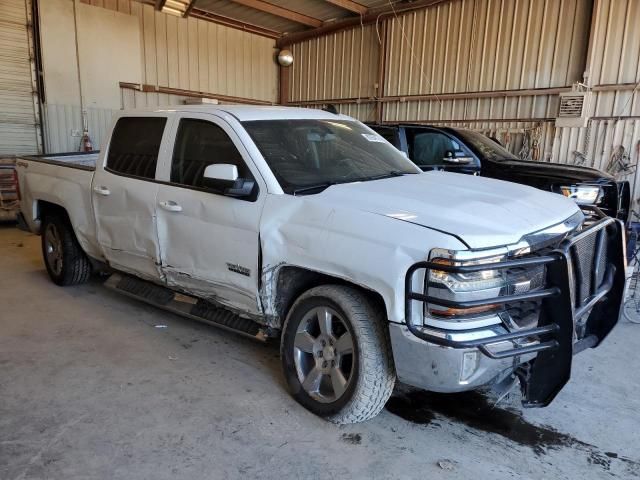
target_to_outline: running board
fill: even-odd
[[[155,306],[182,316],[196,320],[231,331],[265,342],[268,338],[265,327],[252,320],[244,318],[228,310],[215,305],[208,301],[174,291],[170,289],[129,275],[114,272],[104,284],[108,288]]]

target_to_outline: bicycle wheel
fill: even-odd
[[[623,308],[623,314],[626,319],[631,323],[640,324],[640,299],[634,294],[627,299],[624,303]]]

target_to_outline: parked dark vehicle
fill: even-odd
[[[521,160],[494,140],[474,131],[461,128],[441,127],[418,125],[370,125],[370,127],[403,152],[417,165],[424,170],[442,170],[477,175],[524,184],[561,194],[574,199],[580,205],[592,205],[598,207],[607,215],[628,222],[630,201],[630,189],[628,181],[618,181],[612,176],[597,169],[571,165]]]

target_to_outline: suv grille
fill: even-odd
[[[573,276],[572,280],[574,287],[572,290],[572,303],[575,307],[579,307],[588,300],[591,292],[596,290],[603,282],[608,259],[607,250],[607,235],[602,235],[602,245],[600,246],[602,253],[599,259],[598,270],[598,276],[594,280],[594,262],[596,254],[597,242],[598,235],[590,235],[578,241],[571,250],[573,267]],[[592,285],[595,280],[596,284]]]

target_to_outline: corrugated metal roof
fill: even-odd
[[[261,5],[268,8],[269,4],[295,13],[304,15],[318,21],[318,25],[355,17],[358,15],[350,10],[336,5],[326,0],[197,0],[194,8],[198,11],[224,17],[240,23],[259,27],[281,34],[304,31],[314,27],[310,26],[290,18],[286,18],[286,12],[282,16],[272,12],[267,12],[260,9]],[[391,5],[389,0],[352,0],[354,4],[363,6],[370,10],[374,8],[383,8]],[[407,0],[391,0],[396,6],[403,3]],[[151,4],[153,0],[139,0]],[[246,5],[248,3],[255,3],[254,7]]]
[[[241,5],[228,0],[198,0],[196,9],[230,18],[237,21],[261,27],[281,33],[301,31],[307,28],[305,25],[288,20],[284,18]]]

